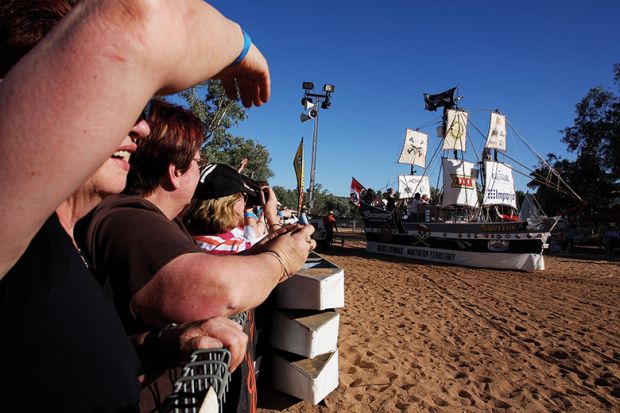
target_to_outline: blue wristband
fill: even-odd
[[[244,44],[243,49],[240,54],[237,58],[232,64],[235,65],[241,63],[246,56],[249,51],[251,44],[251,39],[249,35],[242,29],[244,40]]]
[[[258,220],[258,216],[255,214],[251,212],[245,212],[244,214],[244,218],[252,218],[256,220]]]

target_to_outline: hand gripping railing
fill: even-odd
[[[195,351],[190,357],[189,362],[184,366],[180,378],[174,382],[173,392],[165,401],[162,411],[176,413],[198,413],[209,389],[213,388],[218,400],[219,412],[223,413],[223,406],[226,401],[226,394],[231,377],[229,371],[231,355],[227,349],[208,349]],[[229,317],[234,321],[244,327],[248,319],[247,311]]]
[[[193,352],[189,361],[184,367],[180,378],[175,382],[173,391],[164,404],[164,411],[175,413],[198,413],[209,389],[213,388],[217,396],[220,413],[226,400],[226,394],[230,380],[230,375],[229,371],[231,355],[227,349],[207,349]]]

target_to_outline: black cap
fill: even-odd
[[[253,197],[257,196],[256,192],[245,183],[241,175],[233,168],[224,164],[208,164],[203,168],[197,188],[195,193],[195,197],[202,200],[215,199],[220,198],[242,192],[247,194]]]

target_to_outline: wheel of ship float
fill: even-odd
[[[381,242],[389,242],[391,241],[393,236],[392,227],[386,224],[381,227],[380,238]]]

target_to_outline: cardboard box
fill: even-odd
[[[339,326],[339,314],[333,310],[329,310],[317,313],[313,311],[299,311],[277,310],[273,312],[271,339],[271,346],[275,348],[289,352],[309,358],[313,358],[318,355],[336,351]]]

